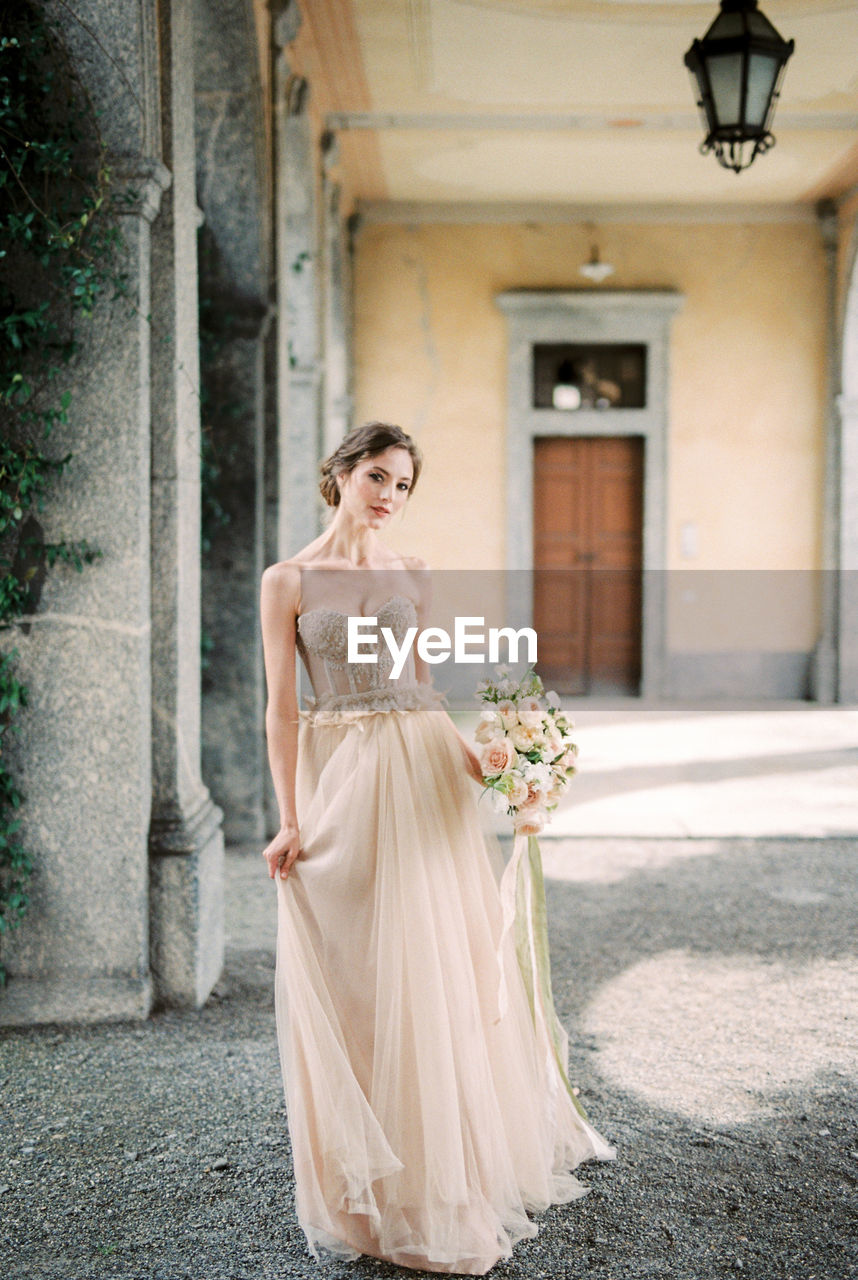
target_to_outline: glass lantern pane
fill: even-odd
[[[707,64],[718,128],[731,127],[741,123],[741,100],[743,56],[740,52],[707,58]]]
[[[779,60],[771,55],[759,53],[752,53],[750,58],[746,115],[746,121],[749,126],[760,128],[764,127],[771,95],[774,89],[779,67]]]
[[[740,11],[722,11],[716,18],[706,33],[705,40],[718,39],[734,39],[745,34],[745,21],[748,16],[746,12]]]

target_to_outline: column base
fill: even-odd
[[[150,868],[150,957],[154,1002],[159,1006],[198,1008],[204,1003],[221,974],[224,953],[223,866],[224,841],[221,827],[222,813],[206,792],[200,805],[193,814],[155,818],[151,824],[149,842]]]
[[[84,974],[70,978],[67,974],[62,977],[42,974],[38,977],[14,976],[0,998],[0,1026],[28,1026],[64,1023],[82,1024],[121,1021],[143,1021],[148,1015],[152,1001],[152,987],[149,977],[95,977]]]

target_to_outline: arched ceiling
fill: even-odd
[[[775,148],[738,177],[698,151],[702,133],[683,56],[694,38],[702,36],[718,11],[717,0],[690,0],[672,4],[649,0],[303,0],[302,58],[311,64],[317,102],[340,137],[351,190],[358,198],[419,204],[584,206],[794,204],[842,194],[858,182],[858,2],[854,0],[762,0],[761,7],[783,36],[796,41],[774,122]]]

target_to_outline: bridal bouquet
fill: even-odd
[[[483,703],[476,733],[485,788],[491,791],[497,807],[511,818],[515,835],[512,854],[499,885],[504,920],[498,954],[501,977],[499,1004],[501,1018],[509,1007],[503,953],[506,937],[511,933],[537,1036],[581,1117],[587,1118],[568,1076],[568,1037],[553,1008],[545,897],[541,857],[537,838],[576,770],[577,747],[571,738],[572,722],[563,714],[557,694],[545,691],[541,679],[531,670],[517,683],[505,668],[499,668],[496,681],[481,681],[475,694]]]
[[[545,691],[540,677],[531,671],[518,683],[501,667],[496,682],[484,681],[478,686],[476,695],[483,703],[475,736],[482,749],[479,753],[485,787],[491,790],[497,808],[512,817],[515,832],[534,837],[539,834],[576,771],[577,747],[571,738],[572,724],[561,711],[558,694]]]

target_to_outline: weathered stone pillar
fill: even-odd
[[[326,456],[332,452],[349,429],[353,413],[351,343],[351,284],[349,276],[350,259],[345,244],[345,234],[340,207],[340,186],[335,176],[335,168],[338,162],[338,148],[335,136],[327,133],[323,140],[323,185],[325,256],[324,261],[324,406],[322,440],[323,452]]]
[[[153,785],[150,836],[150,955],[155,998],[163,1003],[197,1006],[204,1001],[220,974],[223,956],[223,839],[219,812],[200,776],[200,440],[194,117],[192,0],[171,0],[160,8],[160,58],[164,157],[174,177],[153,230],[152,347],[152,737]]]
[[[265,468],[266,358],[271,309],[271,212],[270,147],[263,108],[258,36],[253,7],[247,0],[194,0],[197,167],[197,190],[204,217],[200,249],[200,297],[205,359],[202,374],[203,425],[215,471],[212,494],[227,522],[211,529],[202,572],[202,624],[212,644],[203,675],[202,774],[223,814],[226,841],[260,840],[264,834],[263,795],[267,767],[264,754],[264,692],[259,617],[259,581],[265,565]]]
[[[838,618],[840,610],[839,538],[840,528],[840,426],[837,398],[840,376],[838,367],[837,296],[838,221],[834,201],[822,201],[816,208],[825,253],[827,288],[827,361],[824,456],[824,487],[822,509],[822,536],[820,586],[820,634],[812,655],[810,670],[811,695],[817,702],[830,703],[838,698]]]
[[[840,510],[838,644],[838,701],[844,703],[858,703],[858,399],[843,396],[839,402],[841,431],[840,446],[839,506]],[[854,304],[858,312],[858,296]],[[858,314],[855,318],[858,327]]]
[[[280,446],[279,525],[279,555],[284,558],[295,553],[319,532],[318,465],[321,450],[317,223],[315,209],[315,176],[309,123],[306,113],[308,86],[306,81],[292,73],[286,53],[282,51],[276,65],[275,127],[276,133],[276,229]],[[282,40],[282,28],[274,27]]]
[[[33,693],[21,736],[3,740],[25,796],[21,839],[37,860],[29,914],[4,951],[12,980],[0,999],[0,1021],[7,1024],[145,1017],[150,1007],[147,841],[151,800],[149,382],[150,227],[170,175],[158,161],[130,162],[114,159],[114,196],[124,242],[124,266],[135,300],[104,301],[95,312],[89,342],[70,378],[73,394],[68,425],[57,425],[50,439],[54,452],[74,455],[40,518],[46,541],[86,538],[103,557],[80,574],[58,566],[47,575],[38,610],[15,629],[22,678]]]
[[[825,495],[835,508],[837,521],[838,606],[837,615],[837,699],[843,703],[858,703],[858,232],[853,228],[849,256],[849,269],[843,309],[842,339],[839,348],[841,364],[840,394],[836,405],[839,423],[838,464],[833,479],[835,493]]]
[[[213,532],[203,571],[203,626],[214,642],[205,674],[203,773],[224,811],[224,832],[228,841],[245,841],[264,837],[263,797],[267,766],[264,750],[264,690],[259,612],[259,584],[264,567],[265,349],[269,319],[267,311],[249,301],[219,296],[216,308],[218,359],[207,375],[206,427],[222,471],[218,486],[218,500],[229,521]]]
[[[148,914],[148,837],[151,803],[150,502],[150,227],[171,177],[161,157],[155,0],[141,0],[120,10],[108,0],[75,0],[74,21],[62,22],[68,11],[48,1],[48,15],[56,16],[97,111],[105,158],[112,176],[112,205],[122,231],[121,263],[130,297],[101,300],[67,383],[72,394],[68,424],[57,424],[50,438],[52,452],[73,455],[40,517],[46,541],[85,538],[103,553],[79,575],[61,564],[48,573],[37,609],[15,629],[21,674],[32,693],[20,736],[3,739],[25,796],[20,836],[37,861],[29,913],[4,950],[12,981],[0,998],[0,1020],[9,1024],[145,1017],[151,1004]]]

